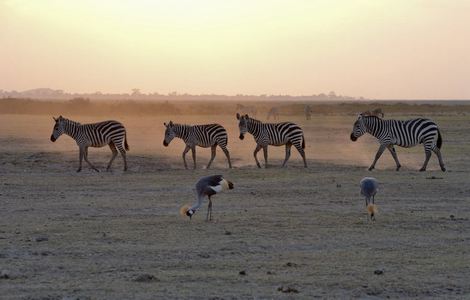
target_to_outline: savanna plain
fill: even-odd
[[[137,299],[174,298],[215,299],[326,298],[470,298],[470,142],[470,115],[456,111],[419,115],[433,119],[440,127],[443,138],[442,153],[448,172],[442,173],[433,154],[427,172],[418,172],[425,157],[422,145],[410,149],[396,148],[403,168],[396,173],[391,153],[385,152],[373,172],[367,170],[379,145],[371,136],[364,136],[354,143],[349,138],[356,112],[349,114],[315,114],[308,121],[301,115],[281,115],[279,119],[297,122],[305,131],[308,168],[304,168],[300,156],[293,147],[288,167],[280,168],[284,155],[284,147],[269,147],[269,168],[258,169],[253,160],[254,141],[250,135],[240,141],[235,111],[207,115],[184,114],[149,116],[67,114],[63,116],[85,123],[116,118],[126,126],[130,148],[128,155],[129,171],[123,172],[122,158],[116,157],[111,173],[104,171],[111,155],[109,148],[90,148],[89,158],[102,172],[96,173],[84,163],[82,172],[78,173],[78,148],[71,138],[65,135],[53,144],[50,140],[53,124],[52,115],[0,114],[0,299]],[[227,128],[234,169],[228,169],[225,157],[219,149],[212,169],[204,169],[210,157],[210,149],[197,148],[198,168],[185,171],[181,157],[184,143],[176,139],[167,147],[163,147],[164,122],[171,120],[182,123],[219,123]],[[179,206],[195,201],[194,184],[201,176],[221,174],[234,183],[235,189],[214,196],[213,222],[205,222],[206,204],[190,219],[179,215]],[[359,180],[365,176],[373,176],[380,181],[380,191],[375,198],[379,211],[376,222],[368,221],[364,201],[359,192]],[[414,111],[386,114],[386,118],[406,119],[417,116]],[[258,114],[259,119],[265,120],[266,115]],[[262,150],[258,155],[263,165]],[[192,166],[190,152],[187,163]]]

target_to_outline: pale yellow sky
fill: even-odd
[[[281,0],[163,0],[159,1],[105,0],[98,1],[84,0],[71,1],[61,0],[0,0],[0,89],[13,90],[47,87],[74,92],[129,92],[131,88],[139,88],[144,92],[171,92],[234,94],[316,94],[333,90],[344,95],[392,99],[470,99],[470,0],[347,0]]]

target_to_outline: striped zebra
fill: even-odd
[[[166,148],[174,138],[177,137],[183,139],[186,145],[182,155],[185,168],[188,169],[185,156],[188,151],[191,150],[194,164],[194,169],[196,169],[196,146],[202,147],[204,148],[211,147],[211,158],[206,168],[209,169],[216,155],[216,149],[218,145],[221,148],[227,157],[229,168],[232,168],[229,152],[227,148],[228,138],[227,133],[224,127],[218,124],[196,125],[189,125],[177,124],[170,121],[168,124],[164,123],[166,129],[163,144]]]
[[[92,165],[88,158],[88,147],[102,147],[108,144],[112,152],[112,157],[107,167],[107,171],[109,170],[119,151],[121,153],[124,163],[124,172],[127,168],[126,153],[129,149],[126,136],[126,129],[121,123],[112,120],[89,124],[83,124],[59,116],[59,118],[54,118],[55,124],[50,138],[53,143],[63,134],[66,134],[73,138],[79,147],[79,167],[77,172],[80,172],[82,168],[82,160],[85,160],[93,170],[100,172],[97,168]]]
[[[264,123],[258,120],[252,118],[247,115],[242,116],[237,112],[237,118],[239,121],[240,136],[239,137],[242,141],[244,138],[244,134],[248,132],[253,135],[257,145],[254,151],[254,157],[257,165],[260,169],[261,166],[257,158],[257,153],[263,148],[265,163],[265,167],[267,167],[268,153],[267,154],[268,145],[278,146],[285,145],[286,147],[286,152],[285,159],[282,165],[284,168],[290,156],[291,145],[294,145],[302,157],[304,163],[304,167],[307,167],[305,155],[305,140],[302,129],[296,124],[290,122],[274,123]]]
[[[442,145],[442,138],[437,125],[429,119],[419,118],[404,121],[396,120],[384,120],[376,116],[360,114],[354,124],[352,132],[350,137],[352,141],[356,141],[361,136],[366,133],[371,134],[379,140],[380,146],[377,152],[374,160],[372,164],[369,168],[369,172],[374,169],[376,163],[386,148],[389,150],[396,164],[396,171],[401,168],[394,145],[408,148],[420,144],[424,144],[425,156],[425,161],[420,171],[425,171],[432,152],[436,153],[442,171],[447,170],[445,169],[440,150]]]

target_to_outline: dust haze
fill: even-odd
[[[188,103],[91,103],[81,111],[70,109],[70,103],[52,102],[37,106],[36,101],[6,108],[0,100],[0,204],[0,282],[4,299],[88,299],[275,298],[292,295],[304,298],[469,298],[470,212],[468,180],[470,161],[468,138],[470,119],[467,105],[418,105],[386,104],[382,105],[386,118],[408,119],[417,115],[431,118],[439,125],[443,138],[442,153],[448,172],[442,173],[434,156],[430,160],[427,172],[418,172],[424,159],[422,145],[408,149],[396,148],[403,168],[397,173],[391,155],[385,151],[374,172],[367,172],[379,145],[371,136],[363,136],[354,143],[348,139],[358,112],[375,108],[376,104],[319,104],[312,107],[314,112],[308,121],[304,115],[304,103]],[[70,137],[63,135],[54,144],[50,141],[54,120],[59,114],[82,123],[116,119],[126,125],[129,147],[127,172],[122,172],[122,160],[117,156],[110,173],[104,170],[112,154],[108,147],[89,149],[89,160],[102,171],[97,173],[84,164],[82,172],[77,173],[78,147]],[[294,121],[304,129],[309,168],[304,168],[299,154],[293,149],[287,168],[280,168],[284,155],[284,147],[268,147],[270,168],[257,169],[253,158],[254,142],[249,133],[241,142],[235,112],[255,114],[261,120],[267,120],[267,111],[278,104],[279,110],[278,121]],[[197,170],[185,170],[182,161],[183,141],[176,139],[167,147],[163,146],[164,122],[170,121],[190,124],[218,123],[227,128],[233,169],[228,169],[225,157],[219,149],[211,170],[204,169],[210,157],[210,149],[197,148]],[[194,185],[199,178],[211,174],[222,174],[236,185],[234,189],[213,197],[213,222],[205,222],[206,203],[190,220],[179,215],[179,207],[195,200]],[[370,223],[359,189],[359,181],[365,176],[374,176],[381,183],[375,199],[379,209],[376,222]],[[191,155],[187,155],[188,166],[192,167]],[[258,157],[263,165],[262,150]]]

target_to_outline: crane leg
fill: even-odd
[[[208,211],[207,209],[206,221],[212,221],[212,202],[209,196]]]

